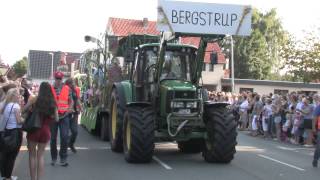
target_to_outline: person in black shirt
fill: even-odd
[[[72,93],[72,99],[74,103],[73,106],[73,112],[72,117],[70,120],[70,128],[71,134],[69,138],[69,147],[73,153],[76,153],[77,151],[74,145],[78,134],[78,120],[79,114],[82,110],[80,101],[80,91],[76,85],[75,84],[74,80],[71,78],[70,78],[66,80],[65,84],[68,85]],[[77,92],[78,90],[79,92]]]
[[[31,94],[29,86],[27,80],[24,78],[22,78],[21,85],[22,90],[23,88],[23,93],[20,95],[22,95],[24,100],[24,104],[27,104],[29,98]]]

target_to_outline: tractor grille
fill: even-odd
[[[167,92],[166,103],[166,111],[167,113],[172,112],[171,105],[172,98],[173,99],[197,99],[196,92],[194,91],[169,91]]]
[[[168,91],[167,98],[170,100],[174,98],[189,99],[195,99],[196,97],[196,92],[194,91]]]

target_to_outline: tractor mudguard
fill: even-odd
[[[224,102],[217,102],[209,101],[205,101],[204,104],[204,109],[214,107],[226,107],[230,105],[230,103]]]
[[[138,106],[143,107],[151,106],[153,105],[149,102],[139,101],[141,102],[131,102],[126,104],[126,107]]]

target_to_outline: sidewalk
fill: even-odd
[[[281,144],[290,145],[300,148],[314,149],[315,147],[315,145],[306,145],[296,144],[291,142],[290,138],[289,138],[285,141],[280,141],[276,139],[278,138],[272,138],[270,137],[264,138],[263,135],[259,134],[256,136],[254,136],[250,134],[250,130],[243,130],[239,131],[239,130],[237,131],[248,136],[255,138],[257,138],[267,141],[279,142]]]

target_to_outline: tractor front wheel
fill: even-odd
[[[123,144],[125,156],[126,161],[132,163],[146,163],[151,161],[153,156],[154,148],[154,110],[150,107],[146,107],[134,106],[128,108],[124,116],[123,137]]]
[[[228,109],[224,107],[214,107],[205,109],[205,116],[204,116],[206,124],[207,135],[207,139],[205,140],[205,144],[203,152],[203,157],[207,162],[226,163],[230,163],[233,158],[236,151],[235,147],[237,143],[236,139],[237,135],[236,127],[237,125],[235,120],[231,113],[229,113]]]

